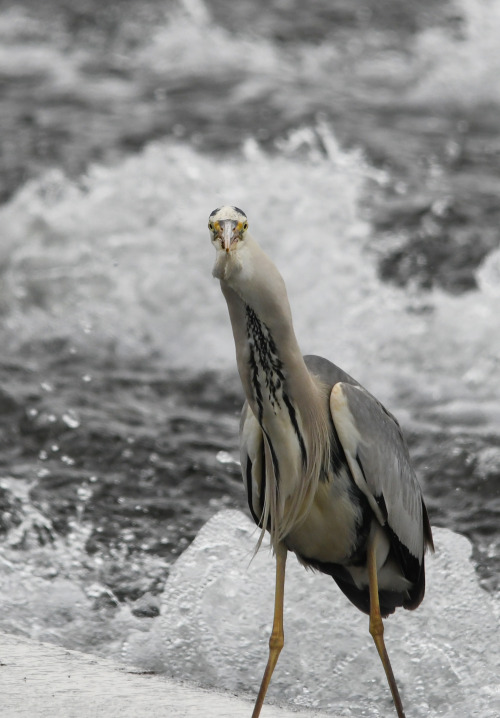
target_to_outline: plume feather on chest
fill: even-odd
[[[247,305],[246,310],[246,318],[248,349],[248,365],[256,412],[259,422],[263,428],[267,427],[271,430],[273,435],[277,434],[290,450],[298,444],[302,465],[307,463],[307,452],[299,413],[287,391],[285,367],[278,353],[274,339],[267,325],[259,319],[253,310]]]

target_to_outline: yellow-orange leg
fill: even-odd
[[[252,718],[259,718],[262,707],[271,678],[273,672],[284,644],[283,615],[285,572],[287,554],[287,550],[284,544],[279,543],[276,553],[276,576],[275,597],[274,616],[272,632],[269,643],[269,656],[266,668],[263,677],[252,715]]]
[[[370,617],[369,630],[374,640],[378,652],[384,668],[398,716],[398,718],[405,718],[403,707],[392,668],[385,645],[383,636],[384,628],[380,612],[378,588],[378,581],[376,561],[376,536],[369,542],[368,555],[369,589],[370,597]]]

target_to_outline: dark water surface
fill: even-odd
[[[244,503],[238,464],[218,452],[231,452],[237,457],[239,399],[234,376],[229,379],[209,372],[191,377],[159,367],[92,367],[71,355],[41,367],[26,363],[15,368],[4,364],[1,369],[7,389],[2,393],[2,472],[30,484],[29,499],[47,518],[47,523],[25,523],[26,534],[19,537],[19,548],[38,542],[47,544],[58,535],[67,535],[77,519],[93,527],[85,545],[89,552],[105,552],[124,546],[131,552],[150,552],[172,561],[184,549],[203,523],[223,506],[243,507]],[[25,519],[25,506],[5,487],[2,494],[4,512],[0,524],[0,530],[4,536]]]
[[[236,374],[208,372],[192,375],[158,366],[94,366],[59,347],[60,359],[34,364],[2,365],[2,425],[2,472],[29,486],[28,503],[37,508],[34,515],[21,499],[13,481],[0,484],[1,509],[0,532],[5,536],[22,526],[14,545],[21,550],[68,535],[79,521],[90,528],[84,550],[106,556],[124,548],[123,565],[117,576],[108,576],[106,582],[120,599],[136,599],[143,591],[161,589],[165,567],[148,582],[128,583],[126,557],[144,553],[162,557],[168,566],[187,546],[204,522],[223,507],[247,508],[239,470],[237,433],[242,394]],[[498,590],[498,518],[500,514],[499,468],[500,442],[498,436],[457,430],[458,417],[430,424],[426,406],[415,410],[415,421],[406,427],[413,459],[425,490],[432,523],[466,534],[475,543],[477,567],[484,586]]]

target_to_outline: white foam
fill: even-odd
[[[314,150],[314,131],[306,130],[282,146],[281,154],[270,156],[255,148],[246,156],[224,159],[203,155],[184,145],[154,144],[116,169],[95,168],[79,187],[56,174],[26,185],[2,212],[2,305],[4,309],[3,346],[16,348],[21,341],[44,341],[52,336],[64,337],[90,354],[106,343],[128,355],[147,355],[159,351],[167,365],[192,368],[234,367],[234,350],[225,303],[211,272],[214,259],[206,225],[208,213],[223,202],[243,206],[249,217],[251,231],[279,266],[288,286],[298,338],[304,353],[320,353],[342,365],[386,401],[398,385],[418,400],[447,401],[470,396],[476,402],[498,396],[500,343],[496,295],[487,288],[454,298],[438,291],[422,297],[382,284],[377,277],[374,258],[363,249],[369,228],[361,218],[359,204],[369,170],[359,155],[340,151],[331,134],[329,156],[319,156]]]

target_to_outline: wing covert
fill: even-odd
[[[422,493],[410,461],[408,450],[398,422],[375,398],[359,385],[338,382],[331,388],[330,407],[334,424],[343,447],[354,479],[359,488],[366,496],[374,513],[381,525],[387,525],[409,552],[421,562],[424,551],[424,525]]]

